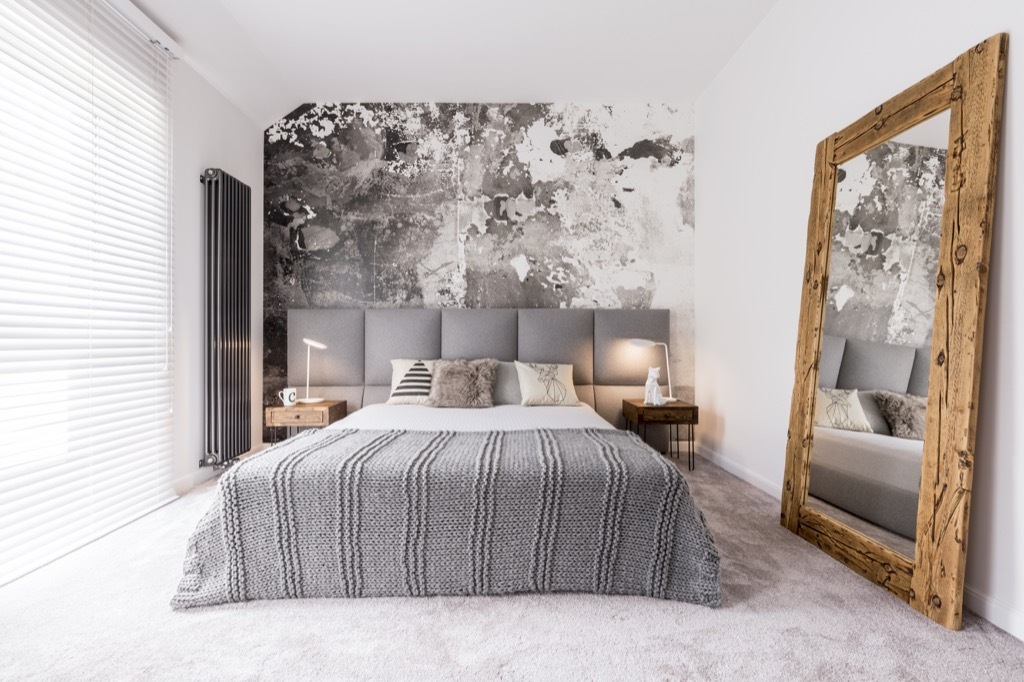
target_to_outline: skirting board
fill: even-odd
[[[966,608],[1020,640],[1024,642],[1024,612],[988,595],[984,594],[965,584],[964,602]]]
[[[213,469],[213,467],[205,467],[179,477],[174,480],[172,484],[173,489],[178,496],[183,495],[194,488],[219,474],[219,471]]]
[[[966,585],[964,598],[966,608],[1020,640],[1024,641],[1024,612],[1016,608]],[[701,443],[697,449],[700,456],[739,478],[777,499],[781,499],[781,482],[773,482],[705,446]]]
[[[742,465],[738,464],[730,459],[719,454],[702,443],[698,443],[697,452],[702,458],[707,460],[719,467],[777,499],[781,499],[781,481],[773,482]]]

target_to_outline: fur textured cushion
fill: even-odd
[[[909,439],[923,440],[924,436],[927,398],[913,395],[896,393],[888,391],[879,391],[874,395],[879,408],[889,426],[893,436]]]
[[[481,360],[440,360],[434,363],[433,379],[427,404],[434,407],[475,408],[493,407],[493,390],[499,362],[493,359]]]

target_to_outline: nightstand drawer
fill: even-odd
[[[347,406],[346,401],[324,401],[320,403],[308,404],[299,404],[291,406],[274,406],[265,408],[265,419],[267,427],[294,427],[298,428],[313,427],[324,427],[346,416]]]
[[[326,425],[326,420],[327,412],[323,410],[297,409],[281,408],[271,408],[271,412],[268,416],[268,422],[272,422],[272,425],[289,426],[322,426]]]
[[[648,423],[681,423],[685,424],[690,423],[697,424],[697,408],[682,408],[660,409],[656,407],[644,407],[642,421]]]

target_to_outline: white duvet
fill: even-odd
[[[537,429],[614,429],[588,405],[570,407],[506,405],[480,409],[437,408],[420,405],[396,405],[377,404],[367,406],[326,428],[335,429],[352,429],[434,431],[513,431]]]

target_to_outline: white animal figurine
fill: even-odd
[[[663,405],[667,402],[662,395],[658,381],[660,377],[660,367],[649,367],[648,377],[645,386],[644,404],[649,405],[658,406]]]

